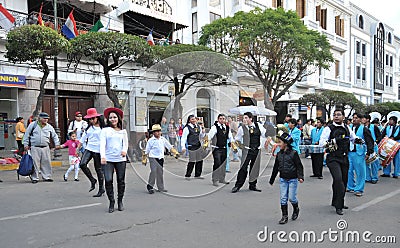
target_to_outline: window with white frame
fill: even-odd
[[[361,71],[360,66],[356,66],[356,79],[359,79],[357,80],[361,79],[361,75],[359,74],[361,74],[360,69]]]
[[[356,53],[359,54],[360,54],[360,41],[356,41]]]
[[[366,44],[364,43],[362,43],[362,56],[366,56]]]
[[[366,79],[366,69],[364,66],[362,69],[362,74],[361,72],[362,76],[362,80],[365,81]]]

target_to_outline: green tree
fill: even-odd
[[[110,72],[117,69],[126,63],[132,61],[144,64],[145,65],[152,59],[151,50],[146,41],[138,37],[129,34],[109,32],[90,32],[78,36],[71,40],[72,48],[71,53],[75,55],[82,55],[88,58],[96,61],[103,67],[103,71],[106,83],[106,91],[109,98],[113,103],[114,107],[122,108],[115,92],[111,89]]]
[[[301,97],[300,98],[298,102],[300,104],[305,106],[309,106],[311,110],[311,117],[312,115],[313,107],[318,106],[325,108],[328,103],[328,99],[324,96],[318,93],[309,93],[311,94],[306,94]]]
[[[25,25],[10,31],[7,35],[6,47],[7,51],[5,57],[10,61],[14,63],[30,63],[35,68],[43,73],[43,76],[41,80],[39,93],[35,109],[32,115],[36,117],[41,110],[45,89],[45,85],[50,72],[47,60],[63,52],[67,52],[71,44],[65,38],[52,29],[48,27],[37,25]]]
[[[286,11],[281,8],[276,9],[267,9],[263,11],[256,9],[247,13],[243,12],[237,12],[233,17],[229,17],[216,20],[209,24],[203,27],[200,39],[198,44],[210,46],[214,50],[239,60],[244,65],[249,68],[250,73],[259,79],[267,93],[264,100],[266,108],[272,109],[276,103],[296,82],[301,81],[305,76],[313,74],[318,68],[328,69],[331,62],[333,62],[333,57],[330,51],[330,45],[326,37],[316,31],[307,29],[294,11]]]
[[[172,81],[174,85],[174,91],[175,99],[173,109],[173,118],[177,119],[182,116],[182,111],[181,98],[193,87],[208,87],[217,86],[223,84],[223,79],[227,77],[232,71],[232,66],[230,62],[224,55],[211,51],[208,47],[195,45],[179,44],[180,45],[166,46],[159,46],[153,47],[154,51],[154,65],[147,71],[156,73],[164,80]]]
[[[330,119],[331,113],[335,106],[339,105],[343,108],[342,103],[343,103],[342,98],[344,92],[340,91],[328,90],[325,91],[324,91],[320,94],[322,95],[328,99],[328,102],[325,108],[328,118],[329,119]]]

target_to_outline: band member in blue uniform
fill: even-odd
[[[400,142],[400,126],[396,124],[398,120],[396,116],[390,116],[389,121],[388,125],[382,130],[382,139],[386,136],[398,142]],[[398,151],[394,158],[392,163],[388,164],[387,166],[383,168],[383,173],[380,177],[390,177],[391,168],[391,164],[393,163],[394,167],[393,175],[392,173],[393,178],[398,178],[400,175],[400,152]]]
[[[366,142],[363,144],[356,144],[350,143],[350,150],[348,154],[349,160],[349,167],[347,189],[350,192],[354,192],[356,196],[362,196],[364,192],[365,181],[366,175],[366,159],[374,152],[373,147],[374,141],[368,128],[365,128],[361,123],[361,119],[363,118],[363,114],[355,113],[353,115],[353,123],[349,126],[356,135],[358,137],[364,140]]]
[[[368,114],[366,114],[363,119],[363,120],[365,127],[369,129],[371,133],[371,135],[374,141],[374,152],[378,154],[378,144],[380,143],[381,139],[381,133],[379,127],[377,126],[373,123],[371,123],[371,116]],[[380,167],[380,163],[379,159],[376,159],[376,160],[369,164],[367,164],[366,171],[366,182],[369,182],[373,184],[376,184],[378,180],[378,171]],[[379,124],[379,119],[378,122]]]
[[[312,151],[310,154],[311,154],[312,168],[313,173],[310,177],[316,177],[319,179],[323,179],[322,171],[323,169],[324,152],[316,153]],[[324,129],[325,121],[321,119],[317,119],[316,126],[316,127],[311,130],[311,144],[314,145],[319,145],[320,138],[322,133]]]

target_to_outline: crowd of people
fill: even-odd
[[[333,177],[331,205],[335,207],[337,215],[343,215],[343,210],[348,208],[344,203],[346,190],[359,197],[363,195],[366,181],[374,185],[379,181],[378,171],[382,169],[381,162],[377,159],[378,145],[384,137],[400,142],[400,130],[396,116],[391,116],[388,122],[383,125],[376,119],[371,120],[371,116],[354,113],[350,123],[345,119],[344,110],[336,109],[333,114],[333,120],[326,123],[322,118],[307,120],[304,125],[290,115],[286,116],[283,128],[277,134],[275,161],[269,182],[272,186],[279,172],[280,198],[282,217],[279,223],[284,224],[288,222],[288,200],[293,206],[292,220],[296,220],[300,211],[297,197],[298,183],[304,182],[304,171],[300,156],[303,151],[306,158],[311,158],[313,178],[323,179],[323,167],[325,163]],[[203,161],[208,154],[207,146],[211,147],[213,160],[211,184],[217,187],[221,184],[230,184],[224,179],[229,169],[229,161],[240,162],[240,166],[232,193],[237,193],[244,185],[248,174],[249,191],[262,192],[257,186],[261,161],[261,148],[269,144],[262,144],[262,138],[266,138],[266,130],[263,124],[258,122],[251,112],[245,112],[242,117],[242,122],[238,124],[221,112],[207,133],[203,125],[195,115],[189,115],[185,124],[180,117],[177,122],[172,118],[167,122],[166,116],[151,127],[150,134],[141,145],[144,157],[150,161],[150,173],[147,185],[148,192],[153,195],[155,191],[168,192],[164,185],[163,172],[165,155],[171,153],[176,157],[188,155],[188,162],[184,176],[185,180],[203,179]],[[63,176],[64,181],[68,181],[68,174],[74,170],[74,180],[79,181],[79,169],[83,172],[90,182],[89,192],[93,191],[98,183],[98,192],[92,197],[101,197],[105,192],[109,200],[108,212],[114,212],[115,204],[113,176],[115,171],[117,186],[117,210],[124,211],[123,200],[125,189],[125,178],[128,144],[128,135],[123,126],[123,111],[116,108],[107,108],[102,115],[94,108],[89,108],[84,116],[79,110],[75,114],[75,120],[71,121],[68,128],[67,141],[61,145],[53,127],[48,123],[49,115],[43,112],[25,128],[22,117],[17,118],[16,135],[18,146],[18,152],[21,156],[25,150],[30,152],[34,162],[34,172],[31,176],[32,184],[39,183],[39,170],[44,182],[53,182],[50,154],[50,139],[54,142],[56,149],[68,148],[70,166]],[[398,152],[391,163],[384,167],[381,177],[390,177],[392,163],[394,168],[393,178],[400,176],[400,156]],[[87,165],[93,159],[97,179],[95,179]],[[240,161],[238,155],[238,149],[242,149]],[[231,150],[233,159],[229,160]]]

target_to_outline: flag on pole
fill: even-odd
[[[152,29],[147,37],[147,42],[150,46],[154,46],[155,45],[152,33],[153,31]]]
[[[42,17],[42,12],[43,2],[42,2],[38,16],[38,25],[44,26],[44,23]]]
[[[1,27],[6,30],[7,30],[11,29],[14,25],[15,19],[8,11],[8,10],[3,7],[1,3],[0,5],[0,27]]]
[[[72,39],[79,35],[76,27],[76,23],[73,16],[73,10],[72,10],[69,15],[65,23],[62,28],[62,32],[67,38],[68,39]]]
[[[104,27],[101,21],[100,22],[100,18],[95,24],[90,31],[91,32],[99,32],[100,29]]]

